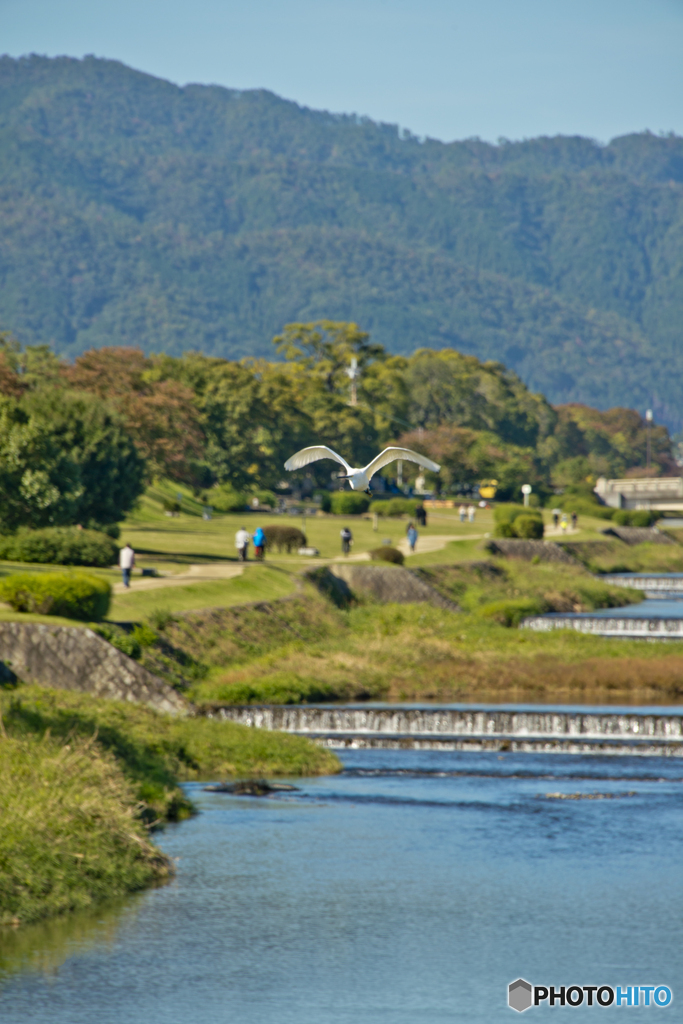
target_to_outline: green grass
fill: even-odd
[[[183,584],[135,592],[134,580],[128,593],[114,595],[108,617],[112,621],[139,621],[158,609],[163,609],[171,613],[203,608],[226,607],[258,601],[278,599],[286,596],[294,591],[297,582],[291,574],[273,566],[251,564],[246,566],[244,574],[232,579]]]
[[[149,840],[143,823],[138,819],[135,792],[112,756],[82,738],[65,744],[49,738],[23,737],[0,740],[0,866],[0,924],[29,922],[120,896],[166,879],[172,873],[170,864]]]
[[[565,545],[566,549],[580,559],[589,571],[596,573],[621,572],[679,572],[683,571],[683,546],[677,543],[670,545],[664,544],[646,543],[630,546],[619,540],[605,537],[599,540],[594,540],[583,543]]]
[[[303,525],[301,516],[281,515],[251,511],[237,514],[215,515],[211,521],[201,520],[202,506],[192,499],[187,489],[165,482],[156,482],[141,499],[138,509],[122,523],[120,543],[130,542],[140,554],[141,566],[159,555],[185,561],[236,559],[234,535],[243,524],[252,534],[257,525],[286,524],[305,529],[309,543],[319,549],[322,560],[341,556],[340,529],[349,524],[354,534],[353,555],[369,551],[387,538],[394,543],[405,537],[409,517],[380,519],[377,532],[373,530],[372,515],[358,516],[307,515]],[[493,530],[491,511],[480,511],[474,524],[461,524],[455,510],[429,511],[427,528],[420,530],[421,535],[451,534],[456,538]],[[175,498],[176,492],[184,493],[182,513],[176,517],[165,516],[161,504],[163,497]],[[269,551],[267,560],[285,564],[301,564],[310,560]]]
[[[17,919],[22,923],[109,900],[170,877],[170,864],[148,839],[148,828],[167,820],[178,820],[191,814],[193,808],[178,787],[179,779],[220,779],[231,776],[314,775],[339,771],[337,757],[307,740],[278,733],[253,730],[233,723],[205,718],[174,718],[141,706],[94,698],[89,695],[22,685],[14,691],[0,691],[0,707],[7,736],[0,739],[0,925]]]
[[[577,567],[543,563],[534,566],[516,559],[422,567],[421,574],[435,587],[466,610],[459,614],[424,605],[378,605],[366,601],[342,612],[310,589],[276,610],[236,608],[211,617],[193,616],[167,628],[163,641],[171,653],[188,657],[188,697],[200,703],[295,703],[309,701],[379,699],[398,700],[557,699],[674,701],[680,699],[683,659],[676,649],[560,631],[540,634],[507,627],[519,620],[518,611],[579,610],[622,605],[639,599],[638,592],[608,586]],[[165,666],[149,661],[149,667],[162,674]]]
[[[285,640],[262,654],[234,656],[222,670],[216,665],[208,676],[192,684],[189,695],[198,702],[232,702],[348,700],[533,701],[592,703],[676,703],[683,698],[683,651],[677,643],[664,646],[580,634],[574,631],[534,632],[507,627],[476,612],[456,614],[426,605],[377,605],[368,603],[339,614],[344,626],[317,642],[303,643]]]

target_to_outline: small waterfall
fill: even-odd
[[[330,747],[411,747],[425,749],[488,749],[533,750],[579,753],[651,754],[683,756],[683,713],[666,715],[633,713],[487,710],[483,709],[421,708],[400,706],[307,706],[257,705],[251,706],[224,706],[213,709],[212,715],[257,728],[280,730],[310,737]]]
[[[649,593],[683,594],[683,574],[651,575],[642,574],[637,576],[617,574],[603,574],[596,578],[611,585],[636,589]]]
[[[613,616],[592,616],[586,613],[572,614],[551,613],[544,615],[527,617],[522,623],[520,627],[537,631],[549,631],[555,629],[569,629],[604,636],[632,638],[641,638],[660,641],[683,639],[683,618],[619,616],[617,611]]]

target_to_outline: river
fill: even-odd
[[[488,1024],[515,1019],[506,1004],[508,983],[521,976],[534,984],[670,985],[675,993],[671,1009],[645,1011],[676,1020],[676,1000],[683,1001],[683,767],[678,759],[372,749],[342,751],[345,770],[340,776],[299,781],[300,791],[263,799],[204,792],[198,783],[186,787],[202,812],[194,819],[165,829],[158,842],[177,861],[178,875],[171,884],[79,921],[79,925],[52,925],[48,943],[45,927],[15,932],[16,956],[6,936],[0,961],[0,1020],[5,1024],[447,1024]],[[574,1021],[619,1019],[620,1010],[581,1008],[561,1011]],[[615,799],[558,799],[556,794],[611,795]],[[533,1020],[548,1019],[551,1009],[533,1009]]]

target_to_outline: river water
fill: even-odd
[[[678,1020],[683,996],[683,768],[677,759],[389,750],[344,750],[344,771],[340,776],[299,781],[300,791],[259,799],[204,792],[199,784],[186,787],[202,811],[195,819],[165,829],[158,842],[178,863],[174,882],[92,916],[16,932],[0,941],[0,1020],[5,1024],[437,1024],[456,1021],[486,1024],[515,1019],[506,1004],[508,983],[521,976],[533,984],[670,985],[675,997],[670,1008],[639,1011]],[[558,1012],[574,1021],[622,1019],[623,1008],[532,1009],[534,1021]],[[612,794],[616,799],[556,799],[559,794]]]

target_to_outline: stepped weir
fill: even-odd
[[[214,706],[210,717],[226,719],[256,728],[280,730],[310,738],[329,748],[361,748],[547,752],[583,754],[670,756],[683,756],[683,713],[665,714],[638,712],[602,712],[585,710],[523,710],[410,706],[309,705],[305,706],[269,705],[233,706]]]

